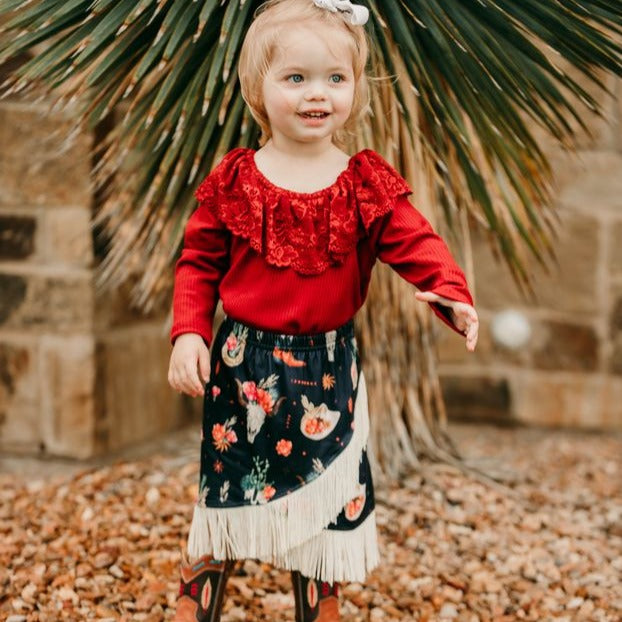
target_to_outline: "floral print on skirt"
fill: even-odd
[[[258,330],[227,318],[219,328],[211,350],[211,377],[206,386],[202,432],[199,494],[189,541],[189,554],[196,556],[209,552],[223,558],[256,558],[324,580],[364,580],[366,573],[377,564],[373,485],[366,447],[368,431],[367,398],[352,321],[331,332],[314,335],[286,335]]]

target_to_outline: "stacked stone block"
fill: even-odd
[[[90,182],[93,136],[81,133],[70,139],[72,127],[71,112],[50,114],[50,105],[13,100],[0,102],[0,257],[0,452],[39,453],[84,458],[160,434],[181,424],[188,419],[189,405],[173,394],[166,381],[166,361],[169,350],[162,314],[145,318],[128,310],[127,295],[113,291],[97,297],[94,285],[94,247],[90,224],[94,198]]]

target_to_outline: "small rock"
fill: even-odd
[[[458,611],[456,607],[451,603],[445,603],[441,608],[439,614],[441,618],[454,618],[458,616]]]
[[[14,610],[27,610],[31,608],[25,601],[20,598],[16,598],[11,601],[11,605]]]
[[[56,595],[60,601],[70,601],[73,605],[77,605],[79,601],[79,598],[77,594],[73,589],[66,587],[61,587],[56,593]]]
[[[254,591],[247,585],[246,580],[242,577],[232,577],[228,580],[228,584],[231,585],[240,592],[241,595],[246,599],[251,600],[254,595]]]
[[[574,597],[567,603],[566,604],[566,608],[569,609],[574,609],[578,608],[583,604],[584,600],[582,597]]]
[[[108,567],[113,564],[115,560],[113,556],[109,552],[106,551],[98,553],[95,557],[93,563],[95,568],[100,569]]]
[[[108,570],[110,574],[119,579],[124,579],[125,575],[123,571],[120,567],[115,564],[114,564],[110,566]]]
[[[21,592],[21,596],[26,602],[33,603],[35,599],[34,598],[38,591],[38,589],[36,585],[32,583],[28,583]]]
[[[294,606],[294,596],[290,593],[286,594],[278,592],[276,593],[270,593],[263,597],[262,601],[265,607],[273,611],[284,611]]]
[[[152,486],[147,492],[145,496],[146,501],[149,507],[153,507],[157,505],[160,500],[160,492],[157,488]]]
[[[78,563],[76,567],[76,576],[79,577],[84,577],[90,575],[92,572],[92,568],[89,564],[85,563]]]
[[[229,620],[235,621],[239,621],[241,622],[247,620],[247,613],[245,609],[241,607],[237,606],[230,609],[227,614]]]
[[[152,593],[146,593],[139,596],[135,604],[137,610],[142,611],[146,611],[151,610],[157,601],[157,596]]]

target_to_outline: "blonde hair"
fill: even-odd
[[[357,122],[369,106],[369,94],[367,78],[365,71],[369,48],[366,32],[362,26],[355,26],[346,21],[342,15],[316,6],[312,0],[268,0],[259,7],[242,45],[238,67],[238,74],[241,86],[242,95],[253,117],[260,126],[262,133],[259,143],[263,145],[271,136],[271,130],[262,95],[263,81],[272,61],[282,30],[294,24],[303,24],[313,22],[319,24],[316,32],[323,33],[329,28],[336,28],[349,35],[351,46],[355,87],[351,113],[343,128],[336,133],[332,140],[339,145],[344,145],[348,134],[352,134]]]

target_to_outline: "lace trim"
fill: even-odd
[[[261,174],[254,163],[254,150],[245,148],[231,150],[197,188],[195,195],[199,202],[212,205],[219,219],[231,233],[248,240],[251,247],[271,265],[291,268],[302,274],[319,274],[332,265],[340,264],[356,246],[360,238],[367,234],[373,222],[392,210],[397,198],[412,193],[409,185],[384,159],[372,150],[364,150],[351,157],[347,167],[332,185],[312,193],[301,193],[277,187]]]

